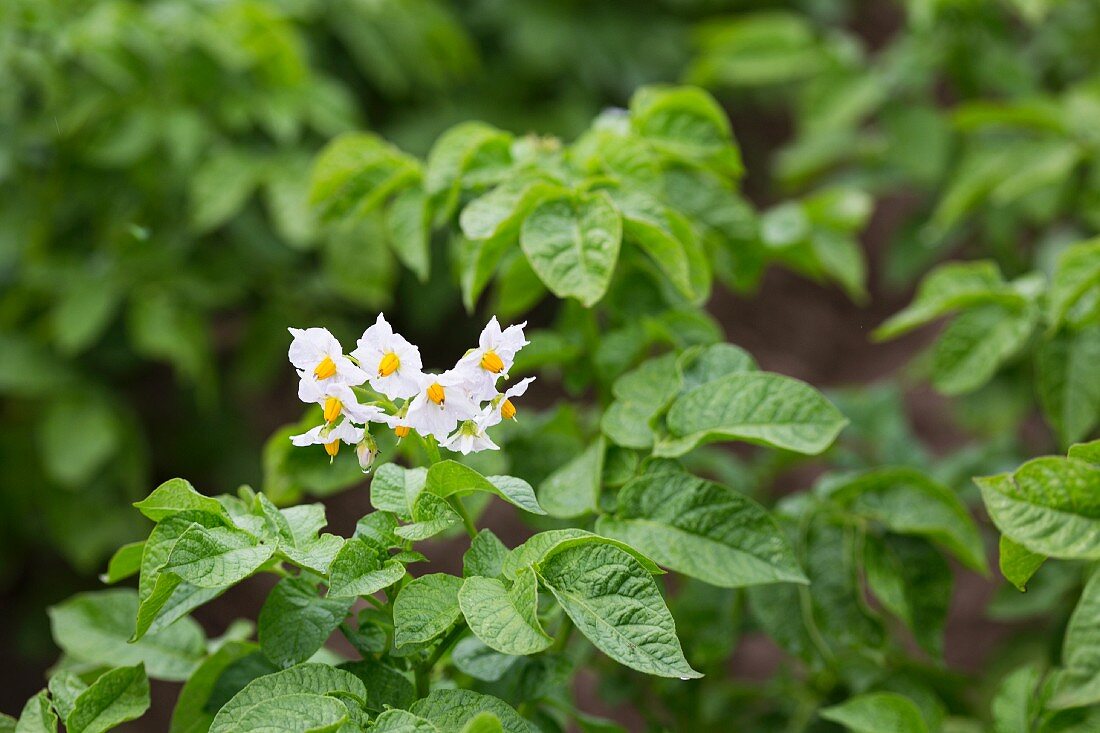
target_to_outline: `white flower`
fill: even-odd
[[[412,397],[419,389],[419,377],[421,373],[422,363],[418,348],[393,331],[383,315],[379,314],[375,324],[365,330],[352,354],[367,374],[367,378],[373,388],[391,399]]]
[[[343,384],[302,380],[299,385],[299,398],[304,402],[317,404],[323,407],[325,422],[332,423],[341,415],[345,415],[352,423],[363,424],[369,422],[386,422],[387,415],[383,409],[374,405],[361,405],[351,387]]]
[[[493,398],[487,409],[491,412],[492,420],[487,426],[495,425],[506,419],[514,419],[517,411],[510,398],[522,396],[526,391],[528,387],[536,378],[528,377],[521,380],[505,391]]]
[[[423,436],[433,436],[443,441],[454,429],[459,422],[475,417],[479,411],[479,407],[469,393],[469,384],[466,378],[455,370],[451,370],[440,375],[421,374],[419,380],[419,392],[410,402],[406,417],[406,424],[414,429]]]
[[[440,443],[441,447],[464,454],[486,450],[498,450],[499,448],[486,433],[486,428],[493,424],[492,409],[488,408],[474,418],[463,421],[459,426],[457,431],[447,439]]]
[[[502,331],[494,315],[480,335],[478,347],[470,351],[460,359],[456,369],[466,375],[473,385],[472,391],[477,399],[489,399],[496,394],[495,382],[502,376],[506,378],[514,362],[516,353],[529,342],[525,340],[523,333],[526,322],[510,326]]]
[[[351,424],[347,419],[336,425],[324,424],[313,428],[305,433],[290,437],[292,442],[296,446],[323,445],[329,456],[333,458],[337,455],[341,442],[356,446],[364,438],[364,430]]]
[[[290,328],[293,339],[288,352],[289,359],[297,371],[300,378],[299,395],[303,400],[309,402],[313,401],[302,396],[304,392],[311,395],[316,389],[322,389],[321,385],[341,384],[346,385],[359,385],[366,381],[367,375],[345,356],[340,342],[326,329],[320,328],[297,329]]]

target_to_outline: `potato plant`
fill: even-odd
[[[866,196],[846,186],[820,189],[793,205],[799,213],[759,220],[738,193],[741,157],[722,108],[697,87],[652,86],[637,91],[627,109],[605,111],[574,141],[511,134],[481,122],[464,122],[442,133],[423,161],[370,133],[346,133],[331,141],[312,164],[307,196],[324,235],[360,243],[361,227],[384,233],[394,255],[415,273],[440,260],[452,268],[467,309],[492,312],[479,339],[447,353],[408,338],[382,314],[351,332],[296,318],[280,325],[305,416],[269,439],[264,487],[211,497],[181,478],[165,482],[133,506],[152,526],[146,539],[118,548],[102,579],[115,588],[81,593],[49,609],[54,638],[63,653],[43,690],[0,730],[102,732],[141,716],[150,705],[150,679],[180,683],[171,731],[614,731],[622,727],[579,706],[577,681],[596,673],[604,696],[632,701],[651,730],[808,730],[1086,733],[1098,722],[1095,562],[1100,481],[1094,434],[1098,409],[1086,335],[1096,328],[1100,257],[1091,241],[1068,248],[1052,272],[1005,280],[990,262],[952,263],[929,275],[911,304],[877,331],[884,339],[957,312],[933,349],[931,379],[949,395],[977,390],[1015,359],[1037,367],[1040,401],[1069,455],[1032,459],[1007,474],[1003,452],[934,459],[917,451],[890,402],[839,393],[828,397],[807,383],[762,369],[701,310],[715,277],[780,265],[862,296],[863,263],[854,238],[870,211]],[[969,686],[943,665],[944,630],[957,576],[989,573],[983,531],[970,512],[978,493],[1001,537],[999,568],[1015,587],[1052,583],[1062,590],[1039,598],[1040,610],[1069,619],[1046,643],[1017,650],[1013,665]],[[754,688],[731,683],[726,670],[741,633],[766,634],[785,655],[777,674]],[[261,611],[210,636],[190,614],[241,584],[262,584],[270,588]],[[326,508],[300,498],[362,483],[368,471],[370,507],[348,538],[327,532]],[[757,486],[787,467],[812,460],[823,470],[812,489],[772,502]],[[505,543],[486,524],[489,502],[506,505],[531,528],[524,541]],[[441,537],[461,544],[461,572],[438,572],[430,561]],[[729,443],[755,446],[735,457]]]
[[[446,269],[437,267],[428,290],[395,257],[385,231],[361,221],[353,236],[322,232],[305,199],[312,157],[330,137],[365,125],[422,152],[441,129],[460,119],[487,118],[507,127],[576,131],[611,99],[623,99],[644,79],[675,79],[688,53],[686,23],[670,8],[592,10],[589,24],[555,3],[530,3],[521,11],[496,2],[444,3],[439,0],[141,1],[10,0],[0,10],[0,312],[0,393],[6,405],[0,421],[0,480],[14,519],[0,518],[0,573],[6,580],[23,573],[27,554],[57,556],[85,577],[95,572],[121,538],[136,539],[142,530],[128,509],[170,465],[237,483],[258,474],[264,432],[248,429],[258,403],[273,403],[285,324],[295,315],[347,327],[412,291],[421,309],[403,308],[400,318],[424,336],[447,331],[438,314],[462,312]],[[634,34],[661,25],[661,55],[633,43]],[[563,89],[530,105],[530,87]],[[577,29],[584,29],[585,64],[576,53]],[[597,48],[604,61],[596,73],[591,63]],[[92,510],[101,518],[94,526],[82,520]]]
[[[303,202],[311,156],[332,136],[364,124],[419,155],[446,126],[464,119],[485,119],[505,130],[548,130],[573,137],[606,105],[623,105],[642,83],[690,81],[718,92],[725,107],[743,119],[789,107],[795,128],[760,187],[770,200],[762,216],[728,206],[709,223],[728,238],[711,259],[716,283],[751,292],[769,260],[839,282],[856,300],[864,299],[863,267],[851,236],[866,222],[872,195],[916,195],[916,208],[893,238],[886,274],[892,283],[909,283],[947,252],[963,248],[995,259],[1010,279],[1051,262],[1066,245],[1090,235],[1095,225],[1095,147],[1088,121],[1096,106],[1096,8],[1085,2],[899,4],[888,44],[870,43],[850,29],[863,12],[857,3],[796,1],[765,11],[722,0],[565,4],[542,0],[517,7],[491,0],[224,2],[102,0],[89,9],[69,0],[12,0],[0,8],[0,80],[8,92],[0,102],[0,276],[0,392],[10,407],[0,422],[5,460],[0,466],[7,498],[34,522],[1,521],[0,561],[17,572],[26,551],[57,553],[79,572],[92,573],[117,539],[140,533],[126,508],[166,466],[248,481],[260,470],[256,450],[230,451],[230,436],[260,444],[247,428],[251,408],[273,391],[281,325],[297,312],[346,330],[398,296],[405,324],[428,336],[441,312],[458,313],[458,297],[447,266],[430,269],[432,287],[420,288],[424,259],[408,271],[379,219],[360,219],[341,234],[324,229]],[[152,393],[171,400],[172,428],[197,424],[210,440],[176,441],[163,437],[164,411],[151,409]],[[104,516],[97,528],[80,520],[93,507]]]
[[[1095,114],[1100,57],[1091,39],[1100,28],[1100,13],[1092,2],[1028,3],[994,0],[980,3],[899,4],[895,21],[902,28],[880,44],[850,30],[858,11],[849,7],[831,14],[782,9],[710,18],[698,27],[697,52],[687,69],[685,78],[720,93],[731,105],[790,111],[796,132],[774,158],[775,184],[781,190],[796,191],[840,180],[895,199],[902,222],[893,234],[885,270],[888,281],[904,285],[948,253],[963,250],[994,260],[1012,278],[1052,259],[1067,244],[1096,230],[1097,163],[1092,131],[1080,123]]]

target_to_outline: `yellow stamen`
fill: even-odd
[[[334,361],[327,355],[315,368],[314,373],[317,378],[322,380],[333,376],[336,372],[336,366]]]
[[[438,405],[442,405],[445,399],[445,392],[443,387],[437,383],[433,383],[427,390],[427,396],[432,402]]]
[[[340,447],[341,441],[337,440],[324,444],[324,448],[326,452],[330,457],[334,458],[338,454]]]
[[[400,425],[394,428],[395,435],[400,439],[407,437],[410,431],[410,427],[407,426]]]
[[[400,359],[394,352],[387,352],[382,358],[378,367],[378,375],[381,377],[387,377],[396,371],[400,366]]]
[[[497,374],[503,371],[504,365],[502,359],[493,350],[488,350],[483,355],[480,362],[482,368],[492,373]]]
[[[515,417],[517,411],[514,405],[509,399],[505,399],[501,406],[501,414],[504,419],[511,419]]]
[[[339,399],[330,396],[326,398],[324,405],[324,419],[328,422],[332,422],[338,418],[342,409],[342,404]]]

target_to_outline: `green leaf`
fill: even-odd
[[[155,522],[159,522],[172,514],[194,510],[228,518],[226,511],[216,499],[204,495],[195,490],[187,480],[175,478],[163,483],[145,498],[134,505],[143,515]]]
[[[503,733],[503,728],[500,719],[494,714],[490,712],[483,712],[470,719],[463,727],[460,733]]]
[[[1095,560],[1100,558],[1100,466],[1075,459],[1055,457],[1041,457],[1025,463],[1013,474],[1003,474],[975,479],[991,519],[1002,533],[1032,552],[1054,557]]]
[[[549,647],[553,640],[543,631],[538,618],[538,594],[537,581],[533,572],[524,570],[518,574],[510,589],[497,579],[477,576],[466,578],[458,594],[458,602],[467,623],[475,635],[488,646],[504,654],[515,655],[534,654]]]
[[[817,265],[824,274],[839,284],[854,302],[863,303],[867,300],[866,282],[867,274],[863,251],[857,240],[852,237],[829,230],[818,230],[811,235],[810,248]]]
[[[112,556],[108,564],[107,572],[100,576],[101,583],[114,584],[135,574],[140,570],[145,544],[144,540],[126,544],[119,548]]]
[[[986,572],[987,566],[981,537],[966,507],[952,490],[936,482],[914,469],[904,468],[882,468],[852,475],[829,485],[826,490],[831,500],[859,515],[881,523],[890,530],[899,534],[925,537],[953,554],[968,567],[980,572]]]
[[[887,730],[896,733],[928,733],[928,729],[918,707],[911,700],[897,693],[883,692],[874,692],[855,696],[841,704],[820,710],[821,717],[844,726],[855,733],[882,733]]]
[[[351,216],[360,217],[383,203],[393,192],[420,178],[419,167],[417,162],[376,136],[368,133],[349,133],[337,137],[325,147],[316,159],[311,179],[309,199],[311,204],[315,205],[322,219],[329,220]]]
[[[512,248],[516,246],[516,235],[512,232],[506,231],[489,239],[473,240],[459,236],[455,236],[453,248],[457,251],[458,268],[460,273],[459,283],[464,307],[469,312],[473,311],[481,294],[496,275],[502,261]],[[541,281],[537,286],[541,288]]]
[[[344,728],[349,721],[351,714],[347,706],[335,697],[304,693],[289,693],[274,696],[250,708],[240,715],[233,730],[242,733],[267,733],[271,731],[293,730],[308,733],[335,733]],[[212,726],[211,730],[226,730]]]
[[[427,642],[442,634],[459,619],[461,612],[458,601],[458,594],[463,583],[462,579],[442,573],[424,575],[415,579],[403,587],[394,602],[393,611],[395,630],[395,642],[397,646]]]
[[[1035,729],[1034,722],[1040,713],[1041,701],[1036,694],[1043,676],[1042,669],[1037,665],[1033,664],[1020,667],[1004,678],[991,704],[992,714],[995,733],[1032,733]]]
[[[654,444],[655,434],[649,423],[653,418],[652,407],[641,403],[617,401],[612,403],[602,415],[600,424],[601,432],[615,444],[622,447],[643,450],[651,448]]]
[[[407,708],[416,698],[415,688],[407,673],[398,670],[382,662],[371,659],[363,660],[341,664],[339,668],[350,672],[362,680],[367,691],[367,697],[363,704],[367,711],[380,712],[390,707]]]
[[[622,235],[622,223],[618,213],[605,193],[564,195],[544,200],[536,206],[524,221],[520,234],[520,244],[532,268],[551,292],[560,298],[574,297],[589,308],[602,298],[608,287],[618,256]]]
[[[399,527],[394,530],[396,536],[409,540],[416,541],[427,539],[461,522],[461,518],[453,508],[443,499],[433,494],[425,492],[416,500],[412,518],[414,523]]]
[[[743,170],[738,150],[735,146],[727,115],[713,98],[702,90],[691,87],[649,86],[636,91],[630,102],[630,119],[632,128],[655,145],[662,152],[689,163],[701,163],[719,172],[732,177],[739,176]]]
[[[660,444],[654,450],[655,455],[670,457],[682,455],[704,442],[724,439],[745,441],[806,454],[819,454],[829,446],[848,422],[838,410],[812,387],[798,380],[776,374],[757,372],[732,373],[687,392],[674,401],[667,415],[668,430],[675,437]]]
[[[372,310],[380,309],[390,303],[399,272],[395,260],[386,244],[388,237],[382,216],[375,214],[362,218],[344,219],[325,229],[325,235],[321,243],[321,274],[327,291],[355,305]],[[338,464],[343,463],[343,470],[333,472],[323,451],[311,465],[323,465],[334,476],[322,478],[318,481],[319,487],[347,486],[362,480],[362,472],[355,460],[350,457],[335,459]]]
[[[872,336],[877,340],[888,340],[953,311],[996,302],[1008,306],[1021,306],[1027,302],[1024,298],[1010,289],[1004,281],[995,263],[988,261],[950,262],[940,266],[923,279],[911,304],[876,329]]]
[[[1026,585],[1031,578],[1047,558],[1043,554],[1034,553],[1005,536],[1001,535],[999,542],[999,567],[1003,576],[1021,592],[1026,591]]]
[[[225,589],[204,589],[182,582],[178,576],[168,573],[164,573],[157,576],[148,596],[141,599],[137,611],[135,628],[131,641],[141,640],[146,634],[158,632],[183,617],[192,610],[221,594]]]
[[[205,160],[192,177],[190,189],[191,215],[192,225],[197,232],[204,233],[223,225],[240,212],[259,184],[262,171],[257,161],[242,152],[230,149],[215,152]]]
[[[219,682],[226,671],[240,660],[257,652],[259,646],[250,642],[231,641],[207,657],[186,682],[179,694],[170,722],[169,733],[204,733],[208,731],[216,711],[209,710],[208,706]]]
[[[353,538],[345,543],[332,564],[329,579],[329,597],[351,597],[371,595],[391,586],[402,579],[406,572],[405,566],[396,560],[388,559],[384,553],[370,543],[358,538]]]
[[[786,584],[749,587],[746,593],[754,619],[783,649],[812,665],[832,657],[848,659],[867,653],[881,652],[885,635],[878,617],[871,614],[858,581],[862,570],[858,553],[860,534],[852,524],[843,523],[833,512],[814,512],[807,517],[785,518],[785,528],[798,533],[800,558],[811,582],[809,587]],[[798,609],[804,623],[791,623],[791,609]]]
[[[604,413],[601,423],[601,431],[619,446],[643,449],[652,446],[655,438],[653,426],[654,418],[664,410],[681,389],[682,379],[677,356],[672,352],[648,360],[620,377],[612,384],[612,391],[617,400]]]
[[[1036,373],[1036,389],[1047,421],[1055,428],[1064,446],[1087,436],[1100,420],[1100,370],[1095,367],[1100,361],[1100,326],[1092,326],[1075,332],[1059,333],[1040,345],[1035,355]]]
[[[338,599],[320,596],[317,585],[304,577],[294,577],[281,579],[270,592],[258,616],[258,638],[264,655],[277,666],[286,667],[307,660],[319,649],[346,617],[353,601],[349,598]]]
[[[150,687],[143,665],[139,664],[132,667],[124,667],[110,670],[96,679],[94,683],[77,697],[73,709],[66,718],[65,725],[68,733],[101,733],[109,730],[124,722],[140,717],[150,707]]]
[[[668,353],[647,360],[635,368],[619,377],[612,385],[612,392],[616,399],[626,402],[645,403],[654,414],[665,408],[681,389],[682,379],[676,353]]]
[[[1067,248],[1059,257],[1051,281],[1048,295],[1047,316],[1051,331],[1056,330],[1066,318],[1073,306],[1092,288],[1100,284],[1100,239],[1096,239]]]
[[[426,195],[421,186],[413,186],[403,190],[396,195],[386,212],[385,222],[390,246],[399,261],[415,274],[421,282],[427,282],[430,270],[431,213]]]
[[[74,374],[62,360],[54,358],[50,349],[44,344],[31,340],[30,334],[16,336],[10,333],[0,334],[0,393],[31,397],[52,394],[54,390],[68,382],[74,381]]]
[[[62,720],[67,719],[75,707],[76,699],[88,688],[88,684],[72,671],[62,670],[52,675],[48,682],[48,688],[53,706]]]
[[[15,733],[57,733],[58,727],[58,719],[50,704],[46,690],[42,690],[27,701],[17,722],[14,729]]]
[[[569,548],[579,546],[606,544],[615,546],[632,555],[650,574],[663,574],[662,570],[641,552],[629,545],[618,540],[604,537],[578,528],[567,528],[538,533],[513,550],[505,558],[502,569],[505,577],[513,581],[521,569],[531,565],[536,565],[554,553]]]
[[[267,730],[307,730],[314,724],[298,727],[296,718],[303,720],[311,715],[325,719],[338,711],[324,700],[336,700],[324,696],[344,693],[363,702],[368,695],[362,681],[349,672],[322,664],[306,663],[252,680],[231,698],[217,713],[210,727],[210,733],[239,733],[251,729],[244,726],[260,722],[265,717],[269,718]],[[347,709],[341,704],[342,714],[347,715]]]
[[[498,698],[469,690],[455,689],[438,689],[432,691],[427,697],[415,702],[410,709],[412,713],[430,721],[442,731],[450,731],[461,730],[462,726],[471,719],[484,712],[491,713],[499,719],[504,733],[535,733],[535,729],[510,706]]]
[[[406,469],[393,463],[386,463],[377,469],[370,485],[370,496],[371,504],[375,509],[392,512],[404,518],[411,516],[412,506],[416,498],[423,490],[427,474],[427,468]]]
[[[496,284],[493,300],[489,310],[497,314],[502,321],[516,321],[542,301],[548,292],[520,250],[518,248],[503,260]]]
[[[308,198],[311,161],[309,155],[295,155],[290,157],[280,158],[276,164],[267,167],[263,190],[264,203],[274,229],[289,246],[298,249],[308,249],[315,241],[318,229],[317,222],[310,207]]]
[[[885,608],[902,620],[913,633],[918,643],[933,656],[939,658],[943,656],[943,633],[951,597],[953,576],[946,560],[930,544],[918,538],[890,535],[878,537],[868,535],[864,549],[865,571],[869,587]]]
[[[1068,457],[1097,465],[1100,465],[1100,439],[1085,443],[1079,443],[1071,446],[1068,451]]]
[[[200,588],[184,582],[176,575],[161,572],[180,536],[193,526],[222,527],[227,520],[213,514],[193,510],[169,516],[157,523],[145,544],[139,580],[139,595],[140,601],[134,638],[141,638],[145,633],[155,631],[166,626],[195,608],[217,596],[222,590]]]
[[[73,283],[61,293],[50,315],[56,344],[63,353],[73,355],[85,350],[96,342],[111,323],[123,299],[124,291],[114,277],[90,277]]]
[[[563,188],[550,182],[523,177],[507,181],[467,204],[462,210],[459,221],[464,236],[471,240],[486,240],[502,237],[514,243],[521,223],[537,204],[550,195],[563,193]]]
[[[463,556],[463,573],[465,577],[480,576],[491,578],[495,578],[501,575],[504,562],[509,553],[508,549],[496,536],[490,529],[482,529],[472,540],[469,548]]]
[[[543,584],[550,590],[577,627],[594,645],[613,659],[635,670],[660,676],[687,679],[701,676],[686,661],[676,635],[675,622],[648,570],[629,553],[611,544],[586,544],[557,550],[539,562],[538,571]]]
[[[994,304],[969,309],[955,319],[944,331],[938,340],[933,353],[932,380],[937,390],[948,395],[959,395],[975,390],[989,381],[1000,367],[1026,344],[1037,324],[1039,310],[1031,307],[1015,310]]]
[[[753,358],[749,353],[739,347],[726,343],[718,343],[707,346],[690,349],[684,352],[678,360],[678,366],[681,373],[683,391],[689,391],[734,373],[756,371],[757,367]],[[642,392],[638,397],[644,397]]]
[[[51,478],[69,487],[78,487],[92,480],[118,450],[121,440],[119,419],[114,408],[106,399],[87,394],[52,400],[39,424],[38,440],[44,466]]]
[[[602,477],[604,455],[606,446],[601,435],[589,447],[573,459],[556,470],[541,483],[538,490],[539,503],[550,516],[565,518],[575,517],[597,511]]]
[[[272,544],[265,544],[244,532],[224,527],[208,528],[195,525],[184,532],[175,543],[162,572],[175,574],[186,582],[200,588],[222,588],[234,585],[255,572],[273,555],[275,548]]]
[[[375,546],[381,551],[396,547],[401,544],[394,532],[398,526],[398,521],[395,515],[389,512],[377,511],[363,516],[357,523],[353,536]]]
[[[698,28],[697,35],[702,51],[694,60],[688,76],[704,86],[712,87],[720,85],[726,87],[769,86],[800,81],[821,71],[826,59],[814,25],[809,18],[796,12],[766,11],[709,21]]]
[[[720,587],[733,587],[779,582],[808,583],[795,558],[794,552],[780,528],[763,507],[750,499],[721,485],[683,473],[668,472],[638,477],[620,489],[616,514],[600,516],[596,531],[636,547],[662,565]]]
[[[673,214],[657,198],[638,191],[613,188],[606,191],[622,216],[623,239],[638,245],[685,298],[693,298],[695,294],[692,282],[687,250],[675,232],[677,228],[672,219]]]
[[[489,647],[474,635],[462,639],[456,644],[451,654],[451,661],[458,670],[476,679],[489,682],[495,682],[500,680],[519,662],[520,657],[501,653]]]
[[[487,186],[498,182],[512,165],[511,147],[513,140],[512,135],[481,122],[464,122],[449,129],[438,137],[428,155],[425,174],[425,189],[432,198],[439,201],[438,212],[442,220],[449,219],[454,211],[462,190]]]
[[[384,712],[377,718],[374,725],[371,729],[372,733],[443,733],[432,722],[401,709],[392,709]]]
[[[343,539],[330,533],[317,534],[327,523],[324,506],[320,504],[299,505],[280,510],[275,509],[266,498],[261,495],[262,501],[268,504],[285,525],[285,529],[280,531],[279,552],[292,562],[320,574],[328,573],[333,560],[344,543]]]
[[[476,492],[484,492],[493,494],[518,507],[534,514],[546,514],[539,504],[532,488],[526,481],[510,476],[493,476],[485,477],[472,468],[451,460],[445,460],[433,464],[427,474],[423,490],[442,498],[454,495],[463,495]]]
[[[1100,703],[1100,572],[1094,571],[1084,589],[1071,617],[1063,639],[1062,668],[1054,673],[1052,680],[1052,695],[1047,704],[1050,708],[1059,709],[1091,706]]]
[[[49,613],[54,640],[67,655],[79,661],[99,666],[132,665],[143,663],[150,676],[156,679],[179,681],[187,679],[205,655],[205,638],[200,626],[189,618],[182,618],[155,633],[148,634],[138,641],[131,643],[138,606],[137,594],[132,589],[120,588],[76,595],[49,609]]]

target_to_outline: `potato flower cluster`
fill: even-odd
[[[439,374],[424,371],[419,348],[394,331],[381,313],[374,324],[366,329],[352,352],[345,354],[340,343],[326,328],[288,329],[293,337],[288,356],[299,376],[298,396],[304,402],[322,406],[324,423],[290,439],[296,446],[321,445],[332,458],[336,456],[342,443],[355,446],[361,467],[368,471],[377,454],[377,445],[369,430],[370,422],[388,425],[400,439],[415,431],[423,437],[437,440],[440,446],[463,454],[499,448],[487,434],[487,429],[517,414],[512,399],[522,395],[534,378],[524,378],[501,392],[497,382],[507,378],[518,351],[528,343],[523,336],[524,323],[501,329],[495,315],[483,329],[477,347],[466,352],[451,369]],[[375,398],[360,403],[359,395]]]

